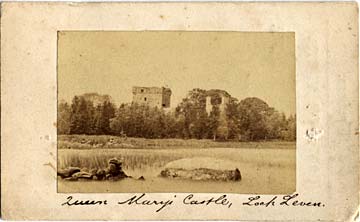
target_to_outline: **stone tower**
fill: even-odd
[[[230,96],[227,92],[223,90],[219,90],[213,89],[214,90],[209,90],[206,92],[207,96],[206,97],[206,112],[207,112],[209,116],[213,108],[212,100],[215,96],[216,97],[220,98],[220,101],[219,101],[215,104],[218,105],[220,114],[220,116],[225,115],[225,111],[226,107],[229,102],[230,98]]]
[[[165,108],[169,108],[170,106],[171,91],[169,88],[161,87],[140,87],[134,86],[132,90],[133,94],[133,102],[139,104],[143,104],[147,105],[151,107]]]
[[[214,90],[209,90],[205,93],[207,94],[206,99],[206,111],[209,116],[211,112],[212,111],[214,106],[218,106],[219,110],[219,116],[218,118],[219,122],[219,126],[218,126],[216,135],[224,139],[227,139],[228,135],[228,129],[226,113],[226,108],[230,101],[231,96],[226,91],[222,90],[212,89]]]

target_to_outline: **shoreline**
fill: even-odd
[[[58,135],[58,140],[57,145],[58,149],[125,149],[123,148],[132,149],[165,149],[172,148],[176,149],[219,148],[236,148],[243,149],[241,148],[257,149],[296,149],[296,141],[281,141],[277,140],[261,141],[221,141],[215,141],[208,139],[179,139],[175,138],[157,139],[138,138],[130,137],[129,138],[117,136],[105,135]]]

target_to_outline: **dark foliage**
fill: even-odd
[[[75,96],[71,105],[61,102],[58,108],[58,134],[116,135],[132,137],[157,138],[182,138],[186,139],[191,138],[199,139],[230,140],[252,141],[263,140],[283,140],[294,141],[296,138],[296,117],[291,115],[287,118],[283,113],[280,113],[265,102],[258,98],[247,98],[238,102],[237,99],[231,97],[227,92],[219,90],[212,90],[208,91],[200,89],[193,89],[189,93],[176,108],[174,111],[166,111],[161,108],[147,106],[134,103],[130,104],[121,104],[117,110],[109,100],[105,100],[95,106],[91,100],[83,96]],[[222,113],[220,109],[221,104],[221,98],[218,93],[225,95],[230,99]],[[206,111],[206,97],[211,95],[211,101],[212,107],[211,111]]]
[[[111,134],[110,125],[110,119],[115,116],[115,109],[113,104],[109,101],[105,101],[101,104],[99,104],[95,107],[92,101],[86,99],[82,96],[75,96],[72,101],[71,107],[66,103],[60,103],[58,110],[58,134],[77,134],[100,135],[106,135]]]

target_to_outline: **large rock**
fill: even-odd
[[[189,170],[176,168],[168,168],[166,169],[161,171],[160,175],[163,177],[172,178],[184,179],[199,180],[204,180],[225,181],[236,181],[241,180],[241,176],[240,172],[237,168],[234,170],[218,170],[202,168]]]
[[[92,179],[93,175],[87,172],[85,172],[81,171],[81,172],[74,173],[72,176],[73,178],[82,179]]]
[[[92,168],[89,173],[93,176],[96,176],[97,174],[98,169],[94,168]]]
[[[62,169],[58,170],[58,176],[59,176],[64,179],[71,181],[75,181],[79,179],[83,179],[104,180],[106,179],[111,180],[117,180],[130,177],[125,174],[125,173],[122,169],[122,163],[119,159],[115,158],[113,158],[108,161],[108,167],[105,169],[98,169],[94,168],[89,171],[88,169],[84,168],[85,169],[81,169],[78,167],[69,167],[65,169]]]
[[[226,181],[236,181],[241,180],[241,174],[235,163],[230,161],[212,158],[187,158],[171,162],[165,166],[165,169],[160,172],[160,176],[168,178],[188,179],[195,180],[203,180]]]
[[[96,173],[96,178],[97,180],[101,180],[105,179],[106,175],[106,171],[102,169],[98,169]]]
[[[59,169],[57,173],[57,175],[61,177],[62,178],[66,178],[70,177],[75,173],[79,172],[82,170],[78,167],[69,167],[65,169]]]

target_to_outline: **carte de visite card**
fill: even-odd
[[[1,4],[1,126],[2,130],[1,169],[1,214],[4,219],[33,220],[300,220],[327,220],[352,221],[358,218],[359,167],[358,8],[354,2],[309,3],[44,3],[7,2]]]

